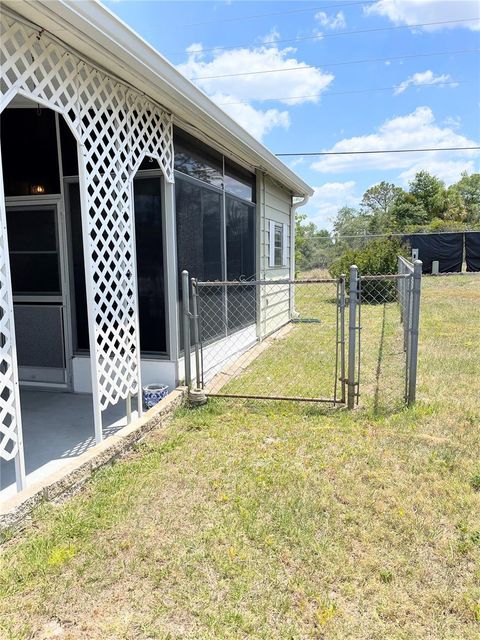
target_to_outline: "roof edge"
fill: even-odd
[[[221,109],[205,94],[183,75],[164,57],[98,0],[2,0],[0,4],[9,8],[50,33],[94,62],[144,93],[163,108],[223,145],[245,162],[252,165],[281,182],[296,196],[312,195],[314,190],[293,171]]]

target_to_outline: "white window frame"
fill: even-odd
[[[269,220],[269,268],[284,268],[288,266],[288,225],[273,220]],[[277,264],[275,260],[275,232],[277,227],[281,228],[281,233],[282,243],[281,247],[282,255],[281,263]]]

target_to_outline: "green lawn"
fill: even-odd
[[[395,305],[365,307],[362,319],[363,364],[361,408],[353,413],[314,405],[217,399],[194,411],[181,409],[165,429],[150,436],[130,457],[97,473],[84,490],[61,506],[46,505],[35,514],[33,526],[4,545],[0,576],[0,627],[5,638],[171,639],[252,638],[274,639],[429,640],[478,640],[480,633],[480,277],[424,279],[420,355],[418,405],[410,409],[403,408],[401,331]],[[277,375],[299,365],[278,356],[273,363]],[[260,358],[251,368],[252,375],[263,364]]]

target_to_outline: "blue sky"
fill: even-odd
[[[353,0],[288,1],[176,2],[109,0],[106,4],[229,113],[274,152],[339,151],[479,145],[480,137],[480,54],[469,50],[480,49],[480,3],[475,0],[380,0],[360,3]],[[337,209],[344,205],[356,206],[366,188],[384,179],[406,187],[416,171],[426,168],[450,184],[458,179],[462,171],[479,171],[480,164],[478,151],[364,156],[295,157],[285,161],[315,189],[315,195],[303,211],[321,227],[329,227]],[[359,62],[373,59],[382,59],[375,62]],[[467,22],[451,22],[474,18]]]

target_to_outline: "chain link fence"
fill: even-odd
[[[187,384],[211,396],[322,402],[353,408],[359,402],[360,392],[377,409],[415,402],[421,274],[421,262],[412,263],[399,257],[397,274],[360,274],[355,266],[351,266],[349,277],[311,279],[204,282],[189,279],[188,272],[183,274],[185,357],[185,377]]]
[[[208,395],[230,396],[261,399],[298,400],[340,404],[345,402],[345,278],[307,280],[264,280],[248,282],[206,282],[192,281],[193,339],[196,384],[204,389]]]

